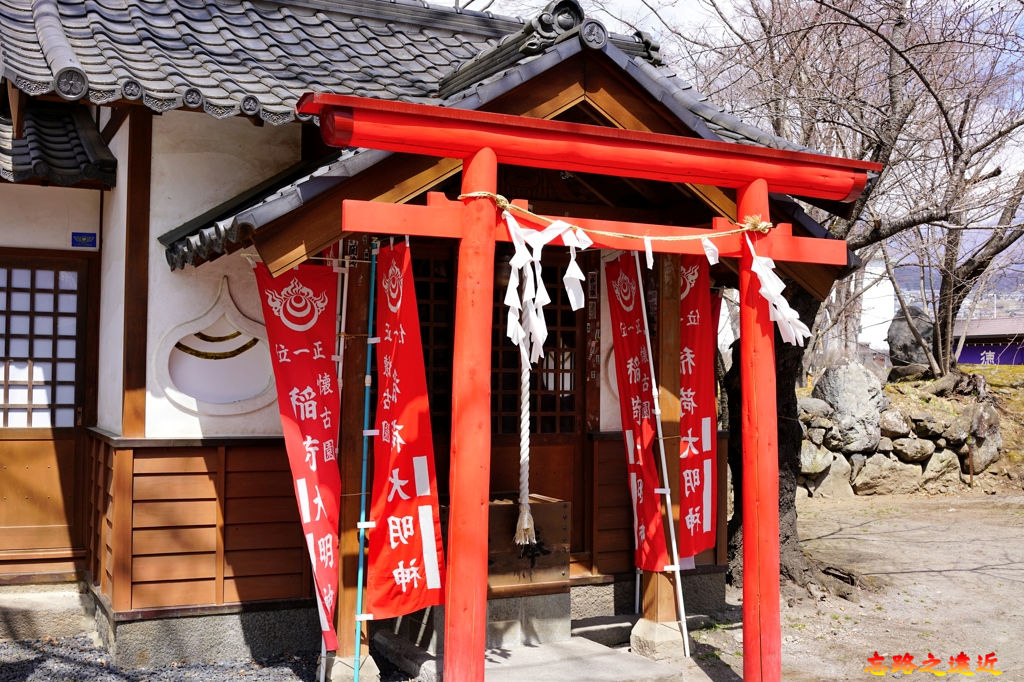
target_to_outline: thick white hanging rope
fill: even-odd
[[[535,544],[536,537],[529,501],[530,418],[529,414],[530,380],[530,366],[543,356],[543,344],[548,334],[543,309],[551,300],[542,279],[541,255],[543,247],[559,236],[570,249],[570,262],[562,279],[572,310],[579,310],[585,302],[582,283],[585,278],[576,261],[576,250],[585,248],[593,244],[586,234],[561,221],[554,221],[541,231],[523,228],[507,209],[501,212],[516,252],[510,261],[510,274],[504,302],[508,306],[507,323],[507,336],[520,350],[521,381],[520,390],[520,466],[519,515],[514,539],[518,545]]]
[[[519,515],[514,540],[517,545],[532,545],[536,543],[536,537],[529,499],[530,435],[530,416],[529,409],[530,387],[530,365],[528,357],[520,348],[520,359],[520,463],[519,486]]]
[[[537,241],[537,271],[539,280],[539,248],[560,234],[570,250],[572,259],[564,279],[572,302],[575,291],[569,291],[570,273],[579,273],[580,283],[584,279],[575,261],[575,250],[572,246],[572,238],[579,240],[582,249],[593,243],[587,233],[580,227],[539,215],[511,203],[503,196],[488,192],[473,192],[460,195],[459,199],[476,197],[491,198],[502,211],[507,223],[511,220],[521,233],[520,241],[532,245]],[[810,332],[781,294],[785,285],[774,272],[774,263],[771,258],[757,256],[749,237],[745,237],[753,258],[753,267],[761,282],[760,292],[771,305],[771,320],[778,324],[783,339],[790,344],[803,346],[805,339],[810,337]],[[677,235],[647,236],[592,229],[588,233],[598,236],[642,240],[648,269],[653,267],[653,241],[675,242],[700,239],[710,265],[719,263],[719,251],[712,240],[716,238],[753,232],[767,234],[773,227],[772,223],[762,220],[761,215],[749,215],[734,229],[718,231],[710,235]],[[533,222],[549,225],[542,231],[522,230],[511,216],[512,211],[525,215]],[[519,331],[513,339],[512,310],[509,311],[509,337],[518,345]],[[539,337],[541,345],[546,335],[542,314],[538,323],[544,328]],[[531,324],[537,324],[536,316],[527,316],[527,333]],[[541,351],[536,346],[530,360],[535,362]],[[556,228],[556,234],[546,236],[552,227]],[[582,286],[579,287],[578,294],[582,306]],[[510,233],[515,243],[515,234],[510,224]],[[515,326],[520,324],[516,315]]]

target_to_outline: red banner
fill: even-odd
[[[401,241],[393,246],[380,248],[378,256],[378,347],[377,378],[378,394],[375,427],[378,431],[374,445],[374,475],[370,519],[376,523],[370,537],[366,601],[366,611],[376,619],[393,617],[443,603],[444,565],[439,519],[436,479],[426,381],[417,305],[408,246]]]
[[[274,279],[261,264],[255,271],[271,353],[284,438],[304,535],[312,566],[322,631],[327,650],[337,650],[337,642],[333,619],[339,576],[337,551],[341,482],[337,456],[337,442],[340,399],[333,356],[335,349],[338,275],[329,266],[302,265]]]
[[[714,547],[716,538],[717,426],[714,367],[718,320],[711,303],[708,261],[704,256],[685,256],[681,257],[680,336],[681,341],[680,356],[680,516],[679,553],[681,558],[691,557],[704,550]]]
[[[616,259],[605,263],[605,276],[607,284],[620,410],[627,457],[627,467],[634,519],[635,547],[635,565],[645,570],[660,572],[670,563],[667,554],[660,496],[654,491],[660,488],[654,450],[656,439],[654,388],[648,345],[644,303],[641,297],[636,261],[633,252],[625,252]]]

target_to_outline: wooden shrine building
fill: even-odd
[[[551,121],[569,136],[582,124],[620,130],[632,141],[675,139],[696,154],[813,168],[850,180],[845,191],[800,191],[811,175],[752,194],[717,175],[689,179],[498,160],[493,189],[543,215],[709,229],[715,220],[741,221],[761,205],[769,222],[791,224],[793,236],[824,240],[829,237],[786,192],[838,213],[861,191],[874,165],[821,157],[725,114],[659,62],[658,46],[647,35],[611,35],[574,0],[557,0],[537,16],[522,20],[397,0],[321,0],[107,3],[11,0],[0,7],[0,206],[0,584],[81,580],[95,604],[98,629],[124,665],[319,647],[309,572],[288,470],[251,259],[260,258],[275,275],[311,257],[349,257],[343,305],[342,422],[339,435],[342,484],[338,657],[352,657],[370,234],[342,232],[344,199],[415,205],[458,198],[465,184],[462,157],[373,145],[325,145],[318,126],[338,130],[339,120],[328,109],[295,113],[306,92],[334,93],[454,112]],[[480,305],[495,311],[490,347],[489,462],[488,597],[496,606],[486,634],[490,643],[510,646],[568,637],[570,619],[633,610],[633,530],[604,296],[598,251],[581,253],[587,301],[574,313],[554,280],[547,321],[550,335],[531,390],[532,489],[546,553],[522,559],[511,544],[518,477],[518,351],[504,339],[500,292]],[[448,494],[459,243],[418,233],[411,241],[441,494]],[[646,277],[666,440],[679,433],[679,257],[658,253]],[[699,555],[683,581],[688,607],[709,608],[724,596],[724,502],[716,548]],[[847,264],[777,261],[778,271],[795,290],[823,299]],[[660,575],[643,576],[643,617],[655,622],[676,621],[670,582]],[[739,258],[727,258],[711,272],[719,287],[741,286]],[[508,245],[498,244],[489,278],[507,277]],[[219,639],[204,649],[185,635],[208,627]],[[559,249],[550,247],[551,277],[560,277]],[[439,629],[416,642],[436,652]]]

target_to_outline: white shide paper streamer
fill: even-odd
[[[811,333],[807,326],[800,320],[797,312],[793,310],[782,294],[785,284],[774,271],[774,262],[771,258],[757,255],[749,236],[744,235],[752,257],[751,269],[756,273],[760,282],[760,294],[770,303],[770,319],[778,325],[780,333],[784,341],[793,345],[803,346],[806,339],[810,337]]]

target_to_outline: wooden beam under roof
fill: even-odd
[[[101,137],[105,143],[109,145],[121,127],[122,123],[128,118],[129,109],[125,107],[115,107],[110,109],[111,116],[101,130]]]
[[[23,93],[9,80],[6,81],[7,95],[10,110],[12,123],[12,139],[19,140],[23,138],[24,134],[25,112],[25,104],[28,97]]]

